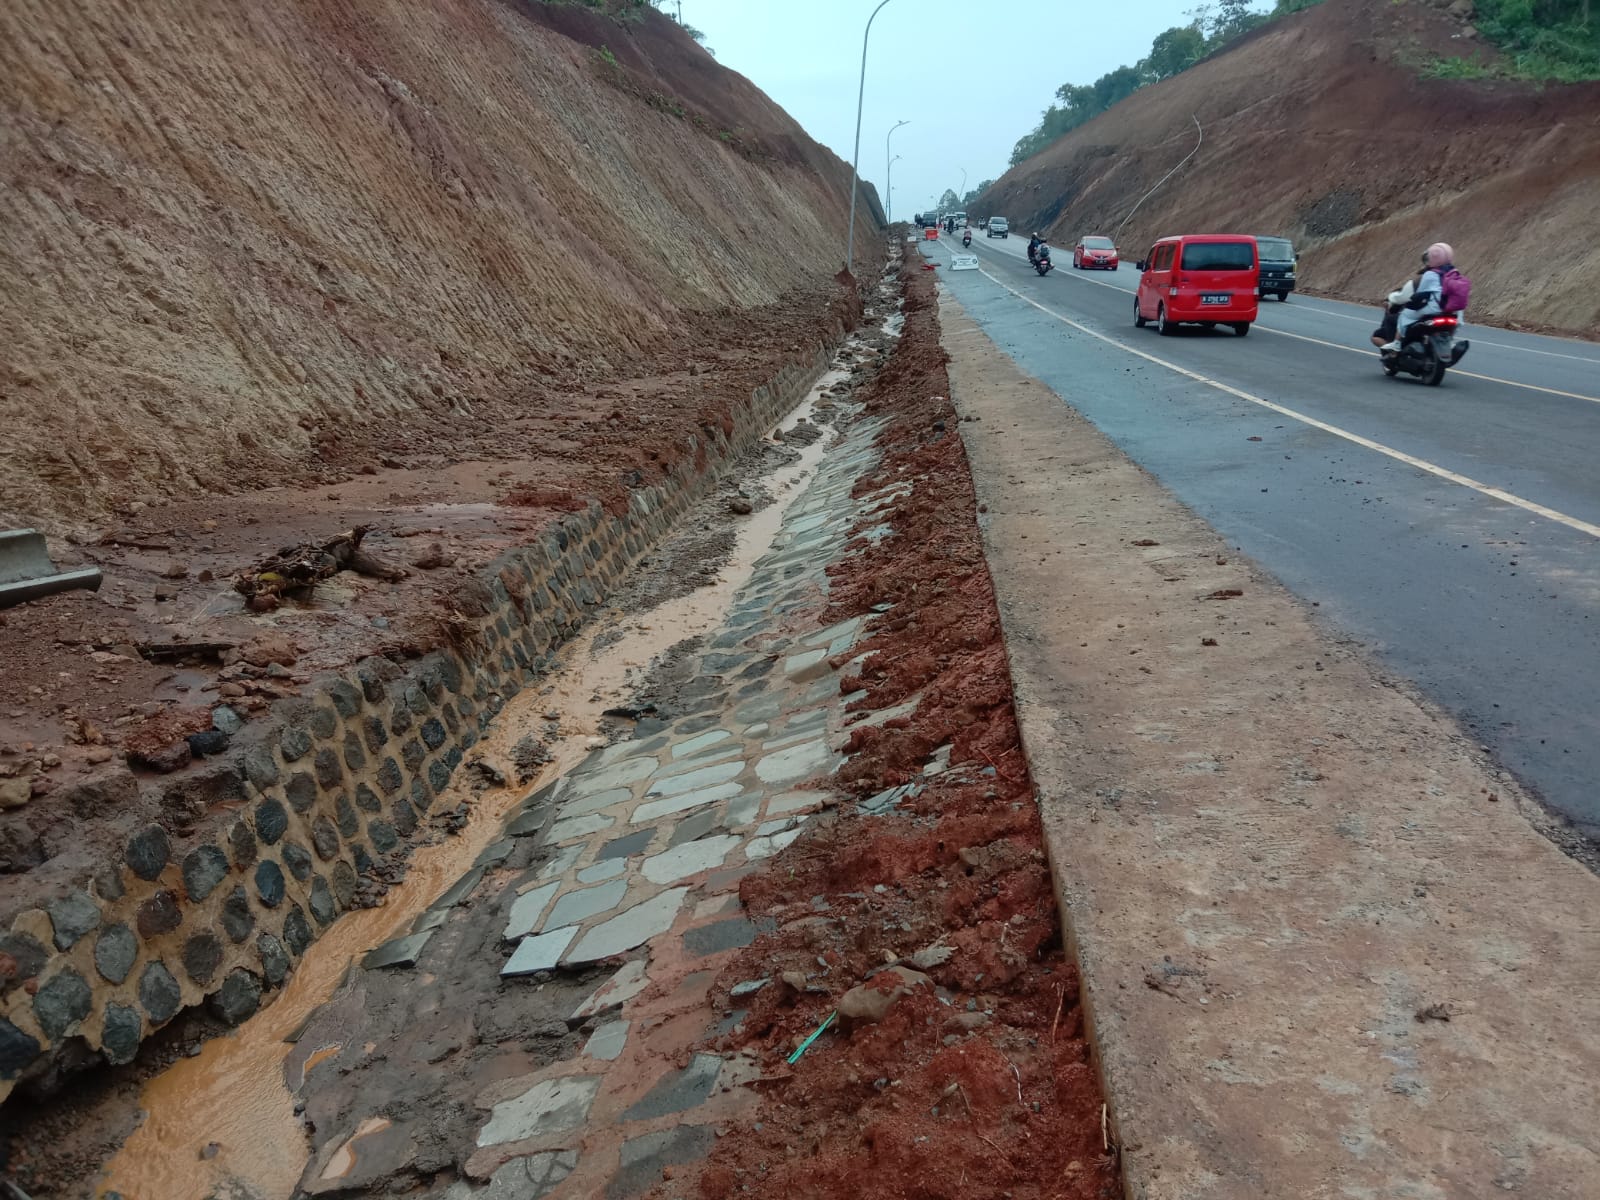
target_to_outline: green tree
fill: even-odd
[[[1476,23],[1480,31],[1507,55],[1504,73],[1531,78],[1573,82],[1600,77],[1600,25],[1594,21],[1591,0],[1476,0]]]
[[[1220,0],[1212,13],[1208,42],[1208,52],[1219,49],[1270,20],[1270,14],[1255,11],[1251,6],[1256,0]]]
[[[992,179],[988,179],[981,182],[974,188],[968,191],[961,201],[959,206],[961,210],[970,212],[976,199],[996,182]]]
[[[947,188],[941,196],[937,206],[937,212],[954,212],[961,208],[960,200],[955,191]]]
[[[1150,54],[1137,65],[1140,73],[1148,82],[1157,82],[1177,74],[1191,66],[1206,54],[1206,36],[1197,24],[1172,27],[1157,35],[1153,42]]]

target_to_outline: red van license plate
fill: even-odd
[[[1231,293],[1211,293],[1202,295],[1201,299],[1203,304],[1210,305],[1225,305],[1231,302]]]

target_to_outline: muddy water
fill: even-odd
[[[181,1061],[149,1082],[140,1100],[145,1119],[108,1166],[99,1194],[116,1191],[128,1200],[204,1200],[227,1179],[237,1180],[265,1200],[286,1200],[295,1189],[307,1158],[306,1141],[284,1078],[284,1061],[291,1048],[284,1040],[333,992],[352,960],[404,930],[428,905],[470,868],[477,855],[498,836],[505,815],[530,791],[575,766],[594,744],[602,712],[624,697],[630,677],[672,644],[714,630],[780,527],[785,512],[817,467],[833,434],[802,448],[799,457],[763,480],[776,501],[738,526],[733,555],[712,584],[615,623],[596,621],[561,654],[561,668],[540,689],[530,689],[510,701],[476,751],[509,773],[509,750],[521,736],[542,726],[548,709],[561,712],[562,737],[549,746],[553,756],[535,783],[472,794],[458,781],[442,799],[444,808],[464,800],[472,807],[472,819],[456,838],[416,851],[405,883],[389,892],[382,907],[348,913],[310,948],[279,998],[228,1037],[211,1040],[197,1057]],[[847,378],[845,372],[829,371],[779,429],[811,414],[822,390]],[[619,628],[622,637],[597,650],[592,641],[609,626]],[[213,1159],[201,1160],[198,1153],[212,1142],[219,1147]]]

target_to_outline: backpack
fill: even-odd
[[[1469,279],[1457,269],[1452,267],[1443,274],[1441,282],[1441,307],[1445,313],[1460,313],[1466,309],[1470,300],[1471,284]]]

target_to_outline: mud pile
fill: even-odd
[[[1473,317],[1589,334],[1600,332],[1600,296],[1589,283],[1600,264],[1600,214],[1591,195],[1600,167],[1600,83],[1566,86],[1419,78],[1417,65],[1482,48],[1462,20],[1424,4],[1392,4],[1376,0],[1329,0],[1272,24],[1220,55],[1135,95],[1010,171],[973,205],[976,213],[1008,215],[1014,228],[1044,228],[1062,245],[1090,232],[1116,236],[1126,258],[1136,258],[1153,239],[1168,234],[1225,230],[1291,236],[1303,252],[1300,282],[1309,289],[1370,302],[1393,287],[1429,243],[1442,239],[1455,245],[1458,262],[1474,281]],[[1128,219],[1135,205],[1196,146],[1196,118],[1205,138],[1191,161]]]
[[[573,394],[683,343],[691,315],[711,326],[822,284],[838,266],[849,170],[744,78],[724,69],[659,12],[619,6],[625,17],[549,3],[466,0],[255,6],[21,1],[0,13],[0,148],[8,167],[0,186],[0,267],[11,284],[0,298],[0,417],[10,432],[0,449],[0,519],[64,531],[175,496],[229,492],[315,478],[326,464],[399,466],[514,417],[552,420],[544,440],[559,448]]]

